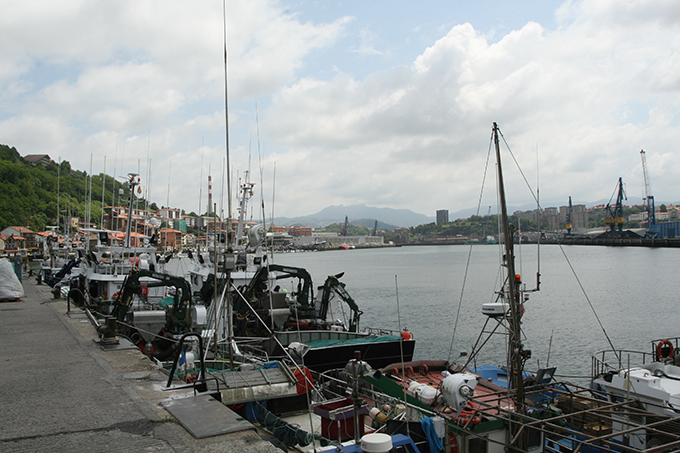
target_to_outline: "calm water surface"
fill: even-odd
[[[527,369],[534,370],[547,364],[558,367],[557,374],[578,382],[590,373],[592,354],[609,346],[604,330],[616,348],[648,350],[651,339],[679,336],[678,321],[680,286],[678,271],[679,250],[667,248],[573,246],[541,245],[540,252],[541,290],[529,296],[522,325],[525,337],[525,348],[532,349],[532,357],[527,363]],[[313,276],[315,286],[321,285],[327,275],[345,272],[341,280],[364,313],[361,319],[361,327],[373,326],[388,328],[408,327],[417,340],[414,359],[455,359],[461,351],[470,351],[487,319],[481,313],[481,304],[495,300],[494,291],[499,288],[499,245],[468,246],[428,246],[282,254],[274,256],[275,263],[307,268]],[[536,245],[524,245],[516,249],[516,268],[529,288],[535,288],[538,257]],[[496,335],[487,344],[478,357],[477,364],[505,364],[505,337]]]

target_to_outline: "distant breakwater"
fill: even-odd
[[[633,247],[670,247],[668,248],[680,247],[680,238],[607,238],[598,237],[594,238],[571,238],[549,239],[541,242],[551,244],[574,245],[616,246]]]
[[[680,238],[602,238],[596,237],[592,238],[586,237],[579,237],[577,238],[549,238],[541,239],[541,244],[581,245],[603,246],[626,247],[656,247],[673,248],[680,247]],[[460,240],[450,241],[441,241],[424,241],[413,243],[396,244],[399,246],[420,246],[443,245],[471,245]],[[527,241],[523,240],[522,244],[535,244],[538,242],[531,240]],[[479,246],[485,244],[479,243],[474,246]]]

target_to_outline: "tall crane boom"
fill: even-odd
[[[644,200],[646,203],[648,215],[649,225],[650,227],[656,224],[655,219],[655,213],[654,198],[651,192],[650,182],[647,169],[646,154],[644,150],[641,150],[640,152],[642,163],[643,174],[645,189],[645,194]]]
[[[617,231],[615,232],[621,233],[624,221],[623,212],[623,200],[625,197],[623,187],[622,179],[621,176],[618,180],[616,192],[617,194],[616,202],[613,209],[611,205],[611,201],[606,205],[606,209],[609,215],[610,216],[604,219],[605,225],[611,225],[611,232]]]

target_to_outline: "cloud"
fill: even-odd
[[[113,168],[112,161],[123,159],[125,143],[144,142],[137,151],[154,161],[153,166],[169,168],[175,159],[175,167],[200,165],[196,158],[201,142],[224,143],[224,62],[222,1],[191,4],[181,1],[123,1],[98,4],[84,1],[37,2],[6,2],[0,24],[5,32],[0,39],[0,84],[5,110],[0,116],[2,141],[18,148],[22,154],[49,152],[59,153],[77,168],[86,168],[93,150],[103,166],[103,154],[108,155],[109,171]],[[227,2],[229,81],[229,99],[232,104],[266,95],[285,83],[292,82],[309,52],[329,45],[341,34],[348,19],[342,17],[330,23],[302,23],[275,1]],[[230,113],[230,119],[239,127],[240,115],[236,109]],[[213,165],[218,168],[225,153],[222,149]],[[119,164],[136,170],[137,162]],[[195,184],[201,184],[198,169]]]
[[[525,172],[535,173],[536,164],[540,166],[543,193],[559,200],[574,195],[577,199],[590,200],[607,197],[618,176],[628,179],[633,187],[640,180],[637,142],[657,149],[653,154],[669,148],[677,131],[677,57],[678,22],[668,16],[679,16],[673,3],[641,2],[623,12],[616,11],[617,2],[584,2],[565,5],[561,28],[546,31],[540,24],[530,22],[493,43],[469,24],[457,25],[406,68],[398,67],[376,72],[359,81],[345,72],[328,81],[306,78],[278,92],[268,113],[267,131],[292,149],[310,149],[309,156],[338,177],[323,178],[324,185],[332,185],[328,178],[339,182],[334,186],[351,200],[358,199],[352,184],[340,185],[342,180],[364,181],[364,200],[390,200],[392,207],[408,207],[420,212],[433,212],[438,207],[461,209],[470,206],[479,187],[492,121],[498,121]],[[617,113],[632,101],[648,107],[643,124],[632,124]],[[677,183],[669,178],[658,187],[667,199],[680,199]],[[425,186],[438,197],[425,197],[416,203]],[[311,194],[324,193],[322,184],[313,182]],[[511,177],[512,188],[520,185],[520,176]],[[314,200],[316,207],[323,207],[327,200]],[[645,19],[639,24],[630,19],[639,15]]]
[[[641,181],[639,150],[645,149],[657,201],[680,201],[680,187],[675,174],[680,97],[680,8],[675,1],[567,1],[556,10],[556,28],[529,21],[502,36],[495,25],[475,28],[468,22],[448,27],[410,63],[368,72],[363,64],[389,60],[390,45],[377,29],[349,27],[355,20],[349,12],[322,22],[295,12],[294,7],[279,1],[227,2],[229,131],[232,177],[248,168],[267,198],[276,191],[276,214],[290,216],[309,214],[330,205],[362,203],[380,207],[406,208],[433,216],[435,209],[456,210],[475,206],[487,158],[492,121],[497,121],[526,175],[535,175],[539,166],[543,200],[593,200],[608,198],[619,176],[633,188]],[[221,2],[148,1],[72,2],[4,2],[0,24],[5,32],[0,38],[0,95],[4,108],[0,116],[0,142],[16,147],[21,154],[56,153],[76,168],[87,169],[92,152],[97,165],[125,173],[151,162],[154,196],[190,211],[197,209],[201,190],[206,200],[208,166],[215,179],[222,178],[225,155],[223,15]],[[510,200],[517,205],[532,201],[508,156],[505,165]],[[357,44],[351,48],[336,45],[350,34]],[[493,39],[480,30],[496,30]],[[341,71],[331,62],[342,59]]]

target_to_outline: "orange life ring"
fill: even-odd
[[[114,301],[118,298],[119,292],[115,292],[113,295],[111,300],[115,300]]]
[[[663,339],[665,340],[660,341],[656,349],[656,360],[661,361],[665,359],[672,358],[674,354],[674,348],[672,344],[668,339]]]

